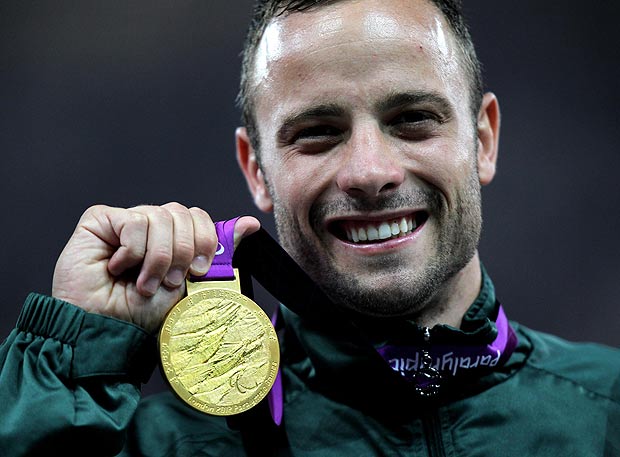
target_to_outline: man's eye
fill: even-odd
[[[331,137],[340,136],[342,132],[338,129],[334,127],[327,125],[315,125],[317,126],[308,127],[301,130],[295,135],[295,140],[302,139],[309,139],[327,137]]]
[[[400,113],[389,122],[393,125],[403,124],[407,123],[410,124],[421,123],[427,121],[438,121],[437,117],[431,113],[423,111],[409,111]]]
[[[432,113],[425,111],[408,111],[400,113],[391,119],[388,125],[395,135],[408,141],[424,141],[437,135],[437,130],[442,122],[440,118]]]
[[[325,152],[331,149],[341,142],[343,134],[342,130],[336,127],[329,125],[316,125],[300,129],[293,137],[291,143],[301,152],[308,154],[315,154]]]

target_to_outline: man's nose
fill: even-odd
[[[389,139],[384,137],[384,133],[376,126],[368,126],[365,128],[354,131],[345,145],[345,149],[338,159],[342,161],[337,174],[337,185],[343,191],[353,196],[377,197],[383,192],[397,188],[405,180],[405,170],[399,162],[397,154]]]

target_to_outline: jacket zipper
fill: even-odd
[[[445,452],[443,444],[440,419],[438,411],[435,410],[422,417],[423,428],[426,439],[427,448],[429,457],[445,457]],[[430,344],[430,327],[423,327],[424,339],[426,346]]]
[[[440,419],[437,411],[433,411],[422,418],[422,423],[429,457],[445,457],[445,450],[443,444]]]

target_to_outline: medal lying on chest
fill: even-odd
[[[173,390],[182,400],[199,411],[214,415],[227,416],[244,412],[259,403],[269,392],[275,380],[279,365],[279,346],[277,336],[270,319],[256,303],[241,293],[238,270],[232,268],[233,234],[235,220],[215,224],[220,242],[218,252],[210,271],[202,278],[195,278],[187,281],[187,296],[171,309],[164,321],[159,336],[159,343],[162,371]]]

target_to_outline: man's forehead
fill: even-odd
[[[274,18],[267,26],[256,51],[254,70],[255,81],[259,81],[269,70],[269,66],[289,56],[301,53],[311,53],[317,47],[342,44],[351,41],[376,40],[380,39],[396,41],[404,44],[419,41],[426,51],[444,53],[443,59],[453,59],[453,50],[447,45],[451,37],[450,29],[440,11],[431,3],[426,0],[341,0],[308,11],[289,13]]]
[[[253,75],[255,109],[268,107],[271,117],[277,109],[302,104],[306,107],[315,96],[320,98],[317,103],[322,104],[346,97],[367,97],[370,104],[372,96],[382,95],[372,91],[383,83],[381,92],[385,91],[385,81],[399,79],[399,85],[387,88],[406,92],[421,90],[446,92],[446,84],[452,85],[451,92],[462,93],[465,88],[460,58],[456,56],[458,46],[441,12],[431,3],[424,0],[345,0],[305,12],[293,13],[276,18],[267,27],[257,50]],[[350,83],[359,85],[359,91],[349,91]],[[317,78],[325,82],[316,87]]]

